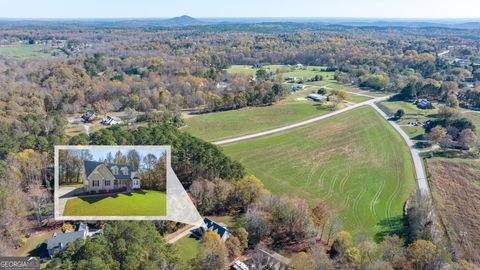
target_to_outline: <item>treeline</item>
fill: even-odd
[[[7,121],[0,120],[0,159],[5,159],[9,153],[16,153],[25,149],[33,149],[39,152],[44,152],[53,153],[54,145],[62,144],[65,139],[64,136],[64,130],[67,123],[61,114],[52,114],[46,115],[31,113],[26,113],[18,116],[14,115]]]
[[[226,156],[218,147],[179,130],[174,126],[167,124],[160,125],[151,125],[148,127],[140,127],[136,129],[123,129],[117,126],[99,130],[91,134],[89,139],[91,144],[96,145],[170,145],[172,148],[172,167],[183,184],[188,187],[193,180],[202,178],[209,179],[219,178],[230,181],[235,181],[245,176],[245,170],[242,165]],[[80,135],[76,137],[72,137],[71,141],[80,142],[89,142],[85,135]]]

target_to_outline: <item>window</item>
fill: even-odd
[[[123,167],[121,168],[123,175],[128,175],[128,167]]]
[[[118,180],[114,180],[114,185],[117,186],[118,184]]]
[[[93,187],[98,187],[99,185],[99,180],[93,180],[92,183]]]
[[[105,186],[110,186],[110,180],[105,180]]]
[[[118,174],[118,167],[117,166],[113,166],[112,168],[111,166],[111,170],[114,175],[117,174]]]

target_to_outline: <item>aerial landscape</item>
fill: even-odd
[[[165,6],[147,1],[76,1],[69,10],[54,0],[43,1],[22,0],[6,5],[0,15],[0,259],[34,258],[35,269],[296,270],[373,269],[417,270],[480,269],[480,13],[480,4],[472,0],[458,0],[456,5],[440,0],[434,13],[425,2],[386,0],[384,4],[371,0],[334,2],[302,0],[297,3],[256,1],[181,1]],[[170,169],[176,176],[180,191],[197,212],[199,220],[195,223],[157,217],[180,216],[167,211],[167,198],[173,198],[166,178]]]

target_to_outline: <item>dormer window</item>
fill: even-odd
[[[128,175],[128,167],[122,167],[121,170],[123,174],[124,175]]]
[[[118,174],[118,167],[117,166],[113,166],[112,168],[111,166],[111,170],[114,175]]]

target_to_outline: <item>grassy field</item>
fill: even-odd
[[[432,115],[436,114],[438,111],[437,109],[426,109],[426,110],[418,108],[417,106],[410,102],[402,101],[387,101],[380,103],[384,106],[389,110],[389,113],[394,114],[397,110],[402,109],[404,110],[406,114],[404,118],[409,117],[415,118],[416,117],[420,119]]]
[[[0,55],[4,55],[5,56],[21,58],[36,57],[51,57],[50,49],[45,45],[39,44],[32,45],[22,44],[17,44],[19,45],[14,45],[0,46]]]
[[[53,230],[51,231],[43,231],[34,233],[27,238],[25,244],[14,252],[14,256],[29,256],[44,257],[48,256],[46,247],[46,243],[47,239],[51,237],[55,232],[60,232],[60,230]]]
[[[91,196],[80,198],[69,199],[66,204],[64,212],[64,216],[166,216],[166,193],[164,192],[149,190],[145,190],[141,191],[136,191],[129,193],[124,193],[116,195],[105,195]]]
[[[283,126],[325,114],[332,111],[327,106],[305,99],[306,96],[319,87],[307,87],[305,90],[299,91],[292,95],[287,96],[285,99],[271,106],[259,107],[252,107],[222,112],[210,113],[199,115],[191,115],[185,118],[186,125],[183,129],[195,136],[208,141],[214,141],[253,133],[267,130]],[[346,101],[354,103],[358,103],[368,100],[368,97],[348,95]],[[347,106],[344,102],[340,107]]]
[[[305,69],[301,70],[296,70],[293,66],[283,65],[266,65],[262,67],[265,70],[277,74],[280,72],[282,73],[284,78],[291,77],[295,77],[299,80],[303,79],[304,80],[310,79],[316,75],[322,75],[325,80],[333,78],[334,72],[330,72],[320,71],[326,67],[319,66],[305,66]],[[237,73],[249,75],[254,76],[259,69],[248,65],[233,65],[229,68],[225,70],[229,73]]]
[[[200,245],[201,245],[200,241],[192,237],[188,236],[186,236],[175,242],[173,245],[178,251],[178,256],[179,254],[180,259],[183,263],[187,264],[189,260],[196,257],[200,250]]]
[[[275,128],[331,112],[331,110],[320,104],[309,101],[300,101],[293,103],[277,104],[272,106],[247,108],[239,110],[211,113],[200,115],[185,119],[186,125],[184,130],[199,138],[209,141],[213,141],[257,132]]]
[[[380,236],[389,232],[402,230],[401,220],[403,204],[408,196],[415,188],[414,172],[410,154],[408,148],[400,136],[382,117],[369,107],[362,107],[304,127],[252,140],[231,144],[223,146],[225,153],[244,164],[248,172],[257,176],[263,181],[267,189],[277,194],[288,194],[305,199],[313,205],[320,200],[325,200],[331,208],[339,212],[344,227],[356,235]]]

